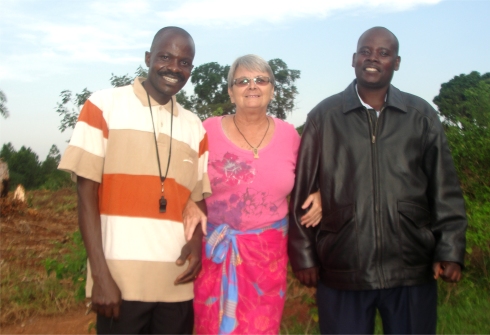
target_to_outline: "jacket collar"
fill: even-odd
[[[360,100],[356,91],[356,79],[343,91],[343,113],[347,113],[356,109],[363,108],[363,105]],[[391,107],[406,113],[407,109],[406,103],[404,101],[400,90],[390,84],[388,91],[387,99],[385,105],[387,107]]]

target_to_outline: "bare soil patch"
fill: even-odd
[[[77,302],[69,296],[64,298],[52,297],[54,301],[53,308],[43,308],[46,302],[39,302],[39,308],[33,309],[36,305],[36,301],[29,301],[28,309],[24,300],[22,302],[10,293],[14,292],[20,296],[29,294],[29,288],[39,285],[48,278],[43,262],[47,258],[56,256],[55,244],[62,245],[68,242],[71,236],[77,229],[76,194],[75,189],[66,189],[55,192],[49,191],[27,191],[27,202],[14,201],[12,193],[5,198],[0,198],[0,273],[2,281],[2,295],[0,319],[0,334],[86,334],[95,320],[95,314],[85,315],[85,306],[83,302]],[[49,293],[41,299],[49,299]],[[70,282],[61,283],[69,287]]]

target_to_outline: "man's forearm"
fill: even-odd
[[[98,193],[99,183],[78,176],[77,181],[78,205],[78,216],[79,226],[87,253],[91,268],[92,276],[95,280],[100,277],[109,274],[108,267],[104,255],[102,243],[102,238],[100,214],[98,203]]]

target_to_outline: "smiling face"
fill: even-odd
[[[190,76],[193,66],[192,64],[195,52],[194,43],[191,37],[177,30],[169,29],[157,35],[154,40],[150,51],[145,53],[145,64],[149,67],[148,78],[144,85],[148,93],[157,101],[161,104],[166,104],[172,96],[179,92],[183,88]]]
[[[380,28],[373,28],[367,31],[360,37],[357,48],[357,52],[353,54],[352,66],[354,67],[358,86],[363,88],[372,89],[388,89],[395,70],[398,71],[401,59],[398,55],[398,44],[395,36],[387,29],[379,27]]]
[[[273,99],[274,93],[274,88],[271,82],[264,86],[258,86],[252,79],[249,85],[244,87],[239,87],[235,85],[228,89],[228,92],[232,103],[236,104],[237,112],[257,109],[266,113],[269,102]],[[268,77],[269,73],[253,70],[249,70],[241,66],[240,66],[235,70],[234,79],[245,77],[251,79],[257,77],[257,76]]]

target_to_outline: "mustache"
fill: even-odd
[[[179,73],[177,73],[170,71],[163,71],[158,73],[160,74],[158,75],[163,76],[175,77],[177,78],[181,81],[185,81],[185,79],[183,75]]]

